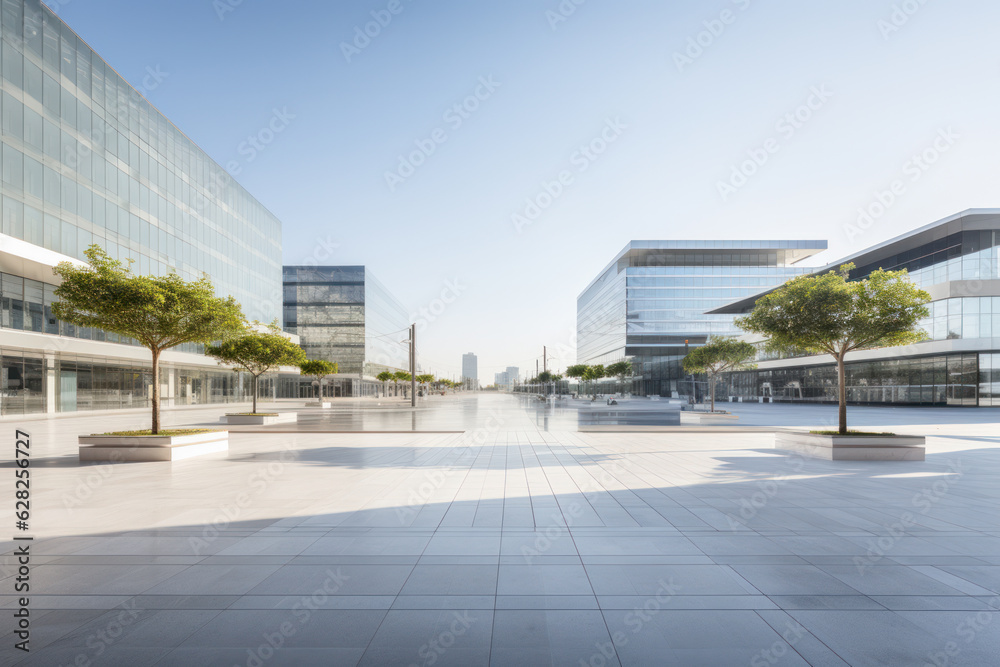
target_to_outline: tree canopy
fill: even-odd
[[[846,408],[845,355],[852,351],[910,344],[925,339],[927,334],[917,327],[918,322],[929,314],[925,305],[931,298],[929,294],[910,281],[906,271],[874,271],[862,280],[848,281],[849,273],[856,267],[852,264],[844,264],[839,270],[817,275],[796,277],[774,291],[758,299],[752,312],[736,321],[737,325],[747,331],[764,335],[769,349],[781,352],[801,352],[832,355],[837,361],[838,373],[839,433],[847,433]]]
[[[208,343],[214,340],[224,340],[243,333],[244,319],[240,305],[231,297],[219,298],[207,276],[188,282],[173,272],[165,276],[139,276],[132,273],[131,265],[110,258],[102,248],[95,243],[85,253],[90,265],[81,267],[65,261],[54,268],[54,273],[62,279],[55,291],[56,301],[52,308],[54,316],[69,323],[85,327],[93,327],[134,339],[152,352],[152,434],[159,433],[160,399],[159,358],[162,351],[186,343]]]
[[[698,347],[691,351],[684,357],[682,364],[685,372],[695,374],[700,373],[708,376],[711,411],[715,412],[715,382],[719,374],[752,368],[753,364],[748,363],[755,355],[756,349],[751,343],[730,337],[711,337],[706,345]]]
[[[253,413],[257,413],[257,388],[259,376],[281,365],[298,366],[305,360],[305,353],[301,347],[282,334],[275,322],[268,327],[268,331],[250,331],[241,336],[223,341],[217,345],[208,346],[204,353],[217,359],[223,364],[232,366],[235,371],[244,371],[252,375]]]
[[[330,362],[326,360],[305,360],[299,363],[300,374],[317,378],[317,386],[318,385],[322,382],[322,378],[328,375],[337,373],[339,369],[338,364]],[[317,399],[322,399],[322,390],[321,385],[317,387]]]
[[[632,362],[628,360],[623,360],[609,365],[606,369],[608,376],[615,377],[622,381],[627,377],[631,376],[633,372]]]

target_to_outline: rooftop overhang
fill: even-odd
[[[890,257],[961,231],[996,229],[1000,231],[1000,209],[995,208],[987,209],[969,209],[937,221],[847,256],[820,268],[808,275],[817,275],[834,270],[847,263],[853,263],[859,267],[878,263],[881,259]],[[776,288],[772,288],[706,312],[710,314],[739,314],[749,312],[760,297],[773,292]]]
[[[676,255],[679,260],[676,265],[687,265],[692,255],[700,255],[709,256],[774,253],[778,255],[778,265],[791,265],[802,261],[828,248],[826,240],[632,240],[598,274],[579,295],[578,299],[587,293],[592,287],[612,270],[618,273],[631,266],[642,266],[642,259],[654,255]]]
[[[63,261],[82,267],[87,265],[83,261],[4,234],[0,234],[0,271],[41,282],[56,285],[61,284],[61,278],[53,273],[53,268]]]

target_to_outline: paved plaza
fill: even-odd
[[[76,460],[76,434],[142,426],[144,413],[1,422],[10,443],[16,427],[33,434],[32,469],[31,654],[15,651],[9,632],[0,652],[3,665],[570,665],[992,665],[1000,662],[1000,409],[850,408],[852,426],[928,435],[926,462],[841,462],[807,459],[774,450],[769,425],[827,426],[835,415],[834,406],[734,405],[746,430],[708,428],[644,433],[577,432],[575,412],[504,395],[431,397],[414,412],[399,401],[340,403],[332,410],[302,409],[300,431],[283,426],[233,429],[228,453],[169,463],[82,465]],[[13,541],[5,543],[0,586],[9,630],[17,571]],[[215,423],[223,408],[167,411],[167,425]],[[14,466],[8,456],[2,487],[13,497]]]

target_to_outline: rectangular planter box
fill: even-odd
[[[312,401],[305,404],[307,408],[308,407],[328,408],[332,407],[332,402],[326,401]]]
[[[775,433],[775,449],[793,451],[806,456],[830,460],[861,461],[867,460],[878,461],[925,461],[925,438],[921,436],[832,436],[790,431],[780,431]]]
[[[228,451],[228,431],[222,430],[196,434],[177,436],[113,436],[95,435],[79,437],[79,461],[118,462],[173,461],[213,453]]]
[[[251,415],[229,414],[223,416],[221,420],[230,425],[267,425],[297,422],[297,413],[293,412],[279,413],[273,415]]]

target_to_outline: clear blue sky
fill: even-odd
[[[817,3],[787,0],[643,1],[585,0],[564,22],[553,19],[559,0],[488,2],[399,0],[400,12],[348,61],[340,45],[393,4],[389,0],[330,2],[239,0],[52,0],[59,14],[133,85],[141,86],[148,66],[169,74],[147,97],[220,164],[239,163],[239,181],[284,222],[284,262],[299,264],[336,243],[327,263],[367,265],[415,313],[422,306],[440,312],[421,334],[421,364],[440,375],[459,374],[462,352],[476,351],[484,384],[508,364],[532,369],[543,345],[563,349],[571,343],[577,295],[629,239],[752,238],[829,239],[825,262],[966,208],[1000,206],[997,180],[1000,5],[984,0],[938,2],[862,0]],[[391,192],[384,174],[433,135],[446,140]],[[511,219],[565,170],[568,184],[544,211],[518,232]],[[859,210],[898,179],[901,194],[866,230],[855,226]],[[295,116],[253,159],[241,143],[267,126],[276,108]],[[736,191],[719,192],[749,151],[768,158]],[[590,157],[577,152],[618,119],[604,153]],[[447,111],[478,90],[482,98],[464,118]],[[813,88],[825,90],[795,124],[778,122],[808,102]],[[461,292],[449,305],[435,304],[449,280],[457,280]],[[701,32],[702,52],[679,66],[677,58]],[[934,164],[906,163],[926,150]],[[892,13],[902,3],[918,10],[910,15]],[[554,367],[576,362],[563,352]]]

